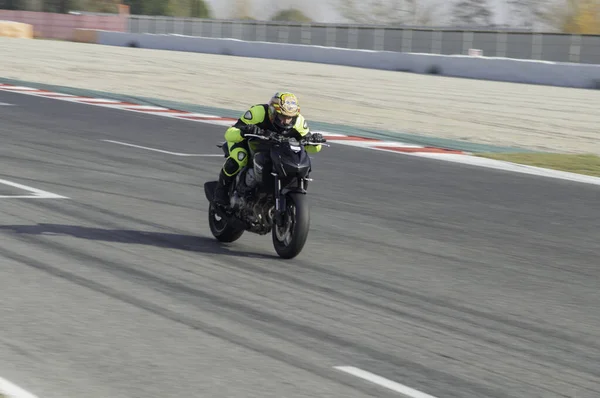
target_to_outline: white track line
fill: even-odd
[[[85,98],[77,96],[72,97],[50,98],[51,99],[59,99],[66,102],[70,102],[81,103],[89,105],[116,105],[120,109],[124,106],[120,105],[122,101],[112,99],[96,98]],[[40,96],[44,96],[44,93],[32,93],[32,95]],[[27,92],[23,94],[28,94]]]
[[[0,199],[47,199],[51,197],[43,197],[39,195],[0,195]],[[55,198],[57,197],[53,197],[51,198]]]
[[[152,151],[169,154],[177,156],[196,157],[223,157],[223,154],[189,154],[172,152],[158,149],[141,146],[122,142],[118,141],[108,140],[101,140],[105,142],[109,142],[121,145],[133,147],[147,150]]]
[[[41,92],[35,94],[42,97],[48,97],[52,99],[59,99],[63,100],[67,98],[75,98],[79,97],[71,94],[70,94],[51,92]]]
[[[53,199],[68,199],[67,197],[55,194],[45,191],[24,185],[5,180],[0,179],[0,184],[2,184],[28,191],[33,193],[33,195],[27,195],[29,196],[21,195],[10,195],[0,196],[0,198],[30,198]]]
[[[11,398],[38,398],[38,397],[21,388],[5,379],[0,378],[0,395],[5,395]]]
[[[193,122],[199,122],[207,124],[211,124],[216,125],[230,127],[233,123],[234,122],[223,120],[192,120],[181,117],[175,116],[172,117],[177,118],[181,120],[189,120]]]
[[[336,366],[335,369],[342,371],[384,387],[412,398],[437,398],[406,386],[358,368],[349,366]]]
[[[1,86],[3,90],[10,91],[20,91],[18,92],[25,91],[38,91],[38,89],[29,87],[19,86]]]

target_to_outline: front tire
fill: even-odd
[[[209,208],[208,215],[208,219],[211,232],[215,238],[221,242],[229,243],[238,240],[242,236],[245,231],[242,227],[236,227],[228,223],[226,219],[219,216],[216,211],[215,206],[211,201]]]
[[[297,193],[291,193],[286,195],[286,221],[282,227],[278,227],[275,222],[272,230],[272,237],[274,248],[280,257],[286,259],[290,259],[296,257],[302,250],[306,242],[309,230],[310,222],[310,212],[306,195]]]

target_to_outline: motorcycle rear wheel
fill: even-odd
[[[215,207],[215,205],[211,202],[209,207],[208,216],[209,225],[211,232],[216,239],[222,242],[228,243],[233,242],[237,240],[242,236],[245,231],[245,229],[241,227],[236,227],[228,223],[226,219],[217,214]]]

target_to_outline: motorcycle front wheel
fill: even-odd
[[[277,253],[281,258],[288,259],[296,257],[302,250],[306,242],[309,230],[310,222],[310,213],[307,198],[305,194],[293,193],[286,194],[286,213],[284,217],[285,221],[281,227],[274,223],[272,231],[272,237],[274,248]]]

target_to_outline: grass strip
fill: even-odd
[[[521,164],[581,174],[600,177],[600,157],[593,154],[571,154],[549,153],[476,153],[475,156]]]

